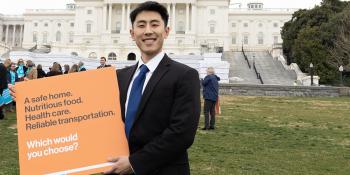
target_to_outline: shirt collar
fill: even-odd
[[[142,59],[140,58],[139,60],[137,69],[139,69],[141,65],[145,64],[149,70],[151,74],[152,73],[153,73],[163,58],[165,54],[163,51],[161,52],[154,57],[150,59],[147,63],[144,63]]]

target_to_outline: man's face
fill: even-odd
[[[138,46],[142,53],[150,56],[154,56],[159,53],[162,49],[164,39],[166,39],[169,33],[169,27],[165,27],[164,21],[162,19],[159,13],[151,11],[143,11],[137,15],[132,28],[130,31],[131,36],[135,41],[137,46]]]
[[[100,64],[103,65],[104,65],[106,61],[104,60],[106,59],[100,59]]]

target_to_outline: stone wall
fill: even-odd
[[[346,96],[350,96],[350,87],[324,87],[290,86],[267,85],[253,85],[231,84],[220,84],[220,95],[231,95],[254,96],[292,96],[315,97],[333,97]]]

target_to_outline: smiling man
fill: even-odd
[[[119,157],[111,158],[110,161],[114,163],[112,169],[104,173],[109,174],[115,173],[120,174],[153,175],[185,175],[190,174],[189,164],[187,150],[193,143],[198,124],[200,112],[200,85],[198,72],[194,69],[170,59],[162,50],[164,40],[168,37],[170,29],[167,27],[169,15],[165,7],[156,2],[148,1],[139,5],[130,15],[132,26],[130,32],[131,36],[136,43],[141,52],[141,58],[137,64],[117,71],[120,94],[120,99],[123,118],[125,122],[125,130],[128,140],[131,155],[127,157]]]

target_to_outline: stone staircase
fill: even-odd
[[[260,74],[264,83],[264,84],[277,85],[293,85],[295,80],[297,79],[296,73],[290,70],[286,70],[283,66],[281,62],[272,58],[272,56],[267,52],[262,51],[260,52],[245,52],[248,58],[252,65],[255,60],[256,69]]]
[[[248,64],[244,58],[243,53],[241,52],[224,52],[223,55],[222,60],[230,63],[229,80],[230,83],[237,84],[260,84],[260,81],[258,80],[256,75],[252,67],[250,68],[249,69]]]

